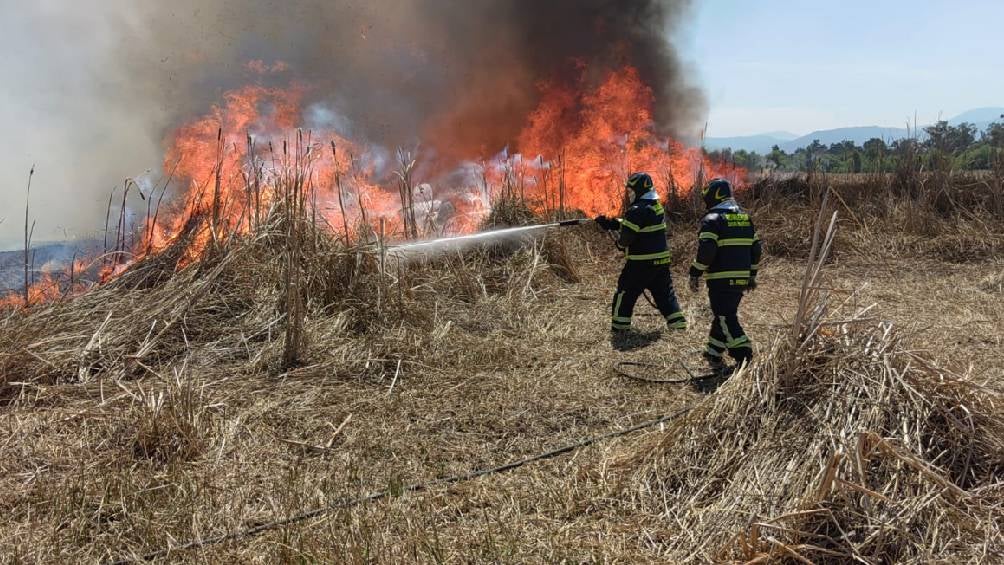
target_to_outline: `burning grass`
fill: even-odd
[[[0,358],[0,372],[8,383],[39,384],[87,383],[98,377],[115,380],[138,378],[187,354],[207,364],[225,358],[264,371],[277,366],[272,345],[282,334],[288,315],[284,275],[288,252],[282,218],[277,218],[253,237],[238,239],[224,250],[210,252],[196,265],[183,264],[187,240],[183,237],[171,248],[140,261],[116,280],[72,300],[41,305],[25,313],[11,313],[0,330],[6,351]],[[330,324],[359,337],[407,322],[410,330],[421,333],[435,317],[435,303],[439,298],[468,304],[499,295],[514,301],[518,295],[533,295],[538,284],[578,277],[564,242],[549,238],[525,248],[505,242],[462,254],[447,254],[416,263],[401,257],[382,258],[370,249],[347,249],[326,233],[305,225],[296,245],[305,250],[298,264],[300,298],[305,304],[306,324]]]

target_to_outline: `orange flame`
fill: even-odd
[[[616,213],[622,205],[624,179],[633,172],[648,172],[661,185],[663,197],[668,189],[680,192],[693,183],[699,171],[708,178],[715,176],[744,177],[745,170],[729,170],[706,159],[699,149],[686,147],[672,139],[661,138],[656,134],[652,111],[655,100],[651,89],[643,84],[636,69],[630,68],[612,73],[593,91],[571,91],[548,85],[543,87],[546,94],[540,105],[532,114],[520,137],[519,146],[524,154],[541,156],[548,161],[560,161],[565,177],[564,208],[580,209],[590,215]]]
[[[183,198],[156,221],[148,220],[141,252],[157,252],[170,244],[192,218],[201,215],[212,216],[216,233],[245,233],[253,227],[256,215],[264,213],[277,202],[283,174],[289,166],[299,166],[309,171],[308,187],[316,201],[318,216],[333,226],[349,225],[350,220],[341,218],[341,207],[375,218],[395,216],[399,206],[387,191],[380,189],[373,180],[373,168],[352,158],[366,154],[367,149],[330,130],[298,131],[302,126],[304,87],[297,85],[287,89],[248,86],[225,94],[222,104],[213,108],[209,114],[181,127],[175,132],[165,157],[164,168],[187,185]],[[200,256],[212,235],[202,231],[192,243],[189,254],[193,260]]]
[[[23,291],[12,291],[5,295],[0,295],[0,310],[9,309],[20,309],[28,306],[56,301],[64,296],[78,294],[86,290],[87,286],[82,280],[90,265],[85,260],[74,260],[64,271],[45,268],[40,272],[28,286],[28,298],[26,303]]]
[[[308,128],[304,102],[310,88],[300,83],[283,89],[251,85],[231,91],[205,115],[179,127],[168,139],[164,163],[164,176],[173,179],[173,193],[163,210],[151,206],[130,260],[117,260],[104,266],[99,280],[114,278],[142,256],[164,250],[197,218],[209,219],[208,228],[191,235],[182,265],[200,259],[213,237],[251,232],[281,197],[281,184],[291,165],[308,172],[307,185],[312,214],[338,231],[356,235],[361,228],[373,234],[381,217],[391,238],[402,229],[402,212],[393,154],[389,150],[344,137],[332,127]],[[623,204],[623,181],[633,171],[651,173],[664,197],[669,189],[682,193],[699,175],[745,177],[745,171],[725,168],[704,158],[703,152],[659,135],[653,118],[654,96],[635,68],[628,67],[608,75],[593,88],[584,79],[573,85],[541,84],[540,103],[528,117],[514,146],[520,152],[512,155],[506,150],[486,162],[473,147],[467,161],[448,174],[428,173],[435,167],[417,168],[431,178],[414,178],[416,215],[425,235],[474,232],[487,214],[492,194],[506,189],[536,211],[550,215],[559,209],[581,211],[589,215],[616,213]],[[60,285],[47,276],[30,290],[29,304],[58,297]],[[251,61],[247,67],[259,75],[286,71],[286,64]],[[22,304],[23,296],[0,297],[0,306]]]

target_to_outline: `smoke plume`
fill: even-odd
[[[365,0],[180,0],[140,3],[123,0],[107,0],[100,9],[47,0],[34,9],[34,23],[59,21],[39,45],[40,74],[83,63],[78,82],[51,93],[53,108],[32,115],[45,117],[41,135],[60,141],[55,155],[39,155],[40,171],[70,167],[57,183],[38,187],[59,195],[61,202],[87,200],[89,205],[73,207],[93,226],[101,216],[108,189],[127,175],[160,166],[161,139],[180,123],[204,112],[227,90],[253,82],[276,86],[303,85],[307,93],[305,124],[322,123],[352,137],[391,147],[420,142],[446,160],[491,154],[514,141],[538,101],[540,87],[594,80],[627,64],[637,68],[643,81],[653,89],[657,103],[655,119],[662,134],[688,132],[704,111],[701,93],[688,81],[672,46],[673,33],[687,20],[688,0]],[[5,175],[4,210],[18,203],[16,188]],[[0,237],[13,234],[10,216],[0,228]],[[4,30],[25,35],[51,26],[35,25],[30,31]],[[49,164],[41,157],[61,157],[65,162]],[[17,163],[26,174],[28,161]]]

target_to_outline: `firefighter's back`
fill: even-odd
[[[753,248],[758,239],[750,214],[733,201],[718,206],[709,211],[702,221],[701,238],[714,238],[717,248],[713,261],[708,267],[705,277],[709,288],[742,290],[747,286],[755,268]]]
[[[634,232],[635,236],[627,246],[626,258],[630,261],[635,261],[649,263],[657,265],[667,265],[670,261],[670,253],[667,240],[667,226],[665,222],[665,214],[662,204],[657,200],[640,199],[635,201],[626,213],[622,223],[623,227]]]

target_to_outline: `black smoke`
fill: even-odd
[[[364,138],[390,146],[435,136],[441,146],[478,144],[494,151],[512,141],[536,103],[539,83],[575,81],[584,73],[598,77],[627,63],[636,67],[657,96],[656,120],[666,134],[690,126],[703,110],[701,97],[682,70],[672,44],[673,32],[684,22],[690,2],[683,0],[206,0],[174,0],[145,7],[121,45],[122,66],[135,76],[136,100],[160,105],[165,114],[179,121],[204,110],[224,91],[249,81],[248,60],[285,61],[290,69],[255,80],[302,81],[312,86],[311,97],[332,105]]]
[[[9,79],[0,93],[0,119],[11,142],[0,161],[0,247],[17,245],[27,170],[37,163],[32,205],[38,213],[37,241],[87,235],[102,225],[109,191],[129,177],[161,172],[166,141],[176,127],[206,113],[227,90],[253,83],[281,86],[306,83],[316,113],[357,139],[390,148],[417,143],[436,149],[443,160],[491,155],[514,141],[538,100],[540,84],[595,80],[626,63],[636,66],[657,97],[656,118],[663,133],[685,133],[703,114],[703,99],[682,69],[672,44],[677,32],[688,20],[689,0],[196,0],[71,2],[42,0],[17,4],[0,17],[0,48],[13,56],[0,59],[0,72]],[[248,69],[251,61],[288,63],[288,70],[261,74]]]

